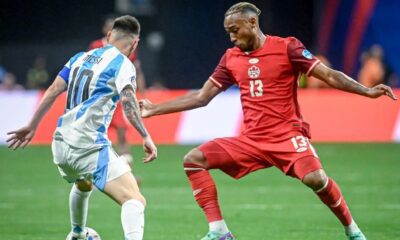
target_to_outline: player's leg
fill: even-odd
[[[94,184],[101,190],[122,206],[121,211],[121,220],[125,238],[127,240],[143,240],[145,199],[140,193],[139,188],[128,164],[115,153],[111,147],[105,147],[100,150],[98,164],[96,170],[93,174]]]
[[[124,232],[125,240],[142,240],[144,231],[144,211],[146,203],[145,199],[140,192],[138,186],[134,177],[131,172],[128,172],[113,180],[106,183],[104,190],[105,193],[109,196],[115,201],[122,206],[121,211],[121,220]]]
[[[227,226],[222,216],[218,201],[217,189],[208,169],[219,169],[231,176],[235,178],[240,178],[248,173],[262,168],[269,167],[269,165],[259,165],[260,161],[256,161],[258,152],[249,144],[238,138],[220,138],[206,143],[190,151],[184,158],[184,169],[191,184],[194,196],[197,202],[204,212],[209,223],[209,232],[203,240],[222,239],[234,239]]]
[[[202,152],[195,148],[185,155],[184,160],[184,169],[187,176],[192,187],[193,194],[198,204],[203,210],[209,223],[209,231],[223,234],[227,234],[229,231],[227,226],[222,216],[218,201],[217,190],[213,179],[208,170],[208,164]]]
[[[64,142],[61,137],[56,134],[52,144],[53,160],[58,167],[60,174],[69,182],[75,182],[72,187],[69,197],[69,203],[71,227],[71,240],[86,239],[86,230],[85,232],[88,208],[88,203],[92,188],[92,183],[83,177],[82,178],[78,177],[80,171],[75,171],[80,168],[69,159],[78,159],[81,154],[79,153],[75,155],[74,152],[68,144]],[[83,162],[81,159],[79,162]]]
[[[268,152],[268,154],[275,163],[275,165],[288,175],[300,179],[304,184],[312,189],[316,193],[323,203],[327,205],[341,222],[345,228],[346,232],[350,239],[357,240],[363,240],[365,239],[353,220],[345,200],[338,186],[332,179],[328,177],[323,169],[318,156],[315,150],[307,138],[300,133],[299,135],[276,144],[275,149],[284,149],[284,152]]]
[[[303,178],[302,182],[313,190],[325,205],[327,205],[330,209],[340,221],[345,228],[345,232],[349,239],[356,240],[362,240],[366,239],[362,233],[353,219],[347,204],[344,197],[341,192],[340,188],[332,178],[328,177],[323,169],[319,169],[306,174]]]
[[[85,232],[88,210],[89,200],[92,190],[92,183],[87,180],[83,179],[77,181],[72,187],[69,197],[69,204],[72,236],[72,240],[79,239],[86,239],[86,230]]]

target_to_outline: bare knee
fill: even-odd
[[[145,207],[146,205],[146,200],[145,198],[140,192],[136,191],[130,191],[126,189],[125,191],[119,193],[119,195],[116,199],[115,197],[114,199],[118,204],[122,206],[124,203],[128,201],[133,199],[136,200],[140,201]]]
[[[187,163],[191,163],[201,167],[206,168],[208,167],[206,160],[202,152],[196,148],[188,152],[184,157],[184,164]]]
[[[121,205],[125,202],[131,199],[134,199],[140,201],[143,205],[145,208],[147,203],[145,197],[140,193],[142,192],[135,192],[137,191],[133,192],[133,193],[130,198],[125,200]]]
[[[104,192],[120,205],[122,205],[129,200],[134,199],[140,201],[145,207],[146,203],[146,200],[142,194],[141,193],[138,187],[134,177],[131,172],[129,172],[119,177],[118,178],[106,183],[104,190]]]
[[[317,170],[307,174],[303,179],[302,182],[309,187],[315,191],[316,191],[323,188],[327,183],[328,181],[328,177],[325,172],[321,169]]]
[[[142,194],[139,200],[143,205],[145,208],[147,206],[147,202],[144,196]]]
[[[84,179],[83,179],[76,181],[76,183],[75,183],[77,188],[82,192],[88,192],[92,190],[93,186],[92,182],[88,180]]]
[[[121,200],[120,204],[121,206],[126,202],[133,199],[136,200],[140,201],[143,205],[145,208],[147,203],[145,198],[142,194],[138,193],[133,196],[127,196]]]

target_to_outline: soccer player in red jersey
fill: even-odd
[[[325,172],[316,153],[309,140],[310,136],[309,126],[302,118],[297,98],[298,79],[303,74],[316,77],[334,88],[372,98],[376,98],[385,95],[395,100],[397,99],[390,88],[384,85],[368,88],[355,81],[341,72],[331,69],[323,64],[308,51],[299,40],[293,37],[283,38],[263,34],[259,27],[258,17],[260,10],[251,3],[241,2],[230,7],[225,14],[224,27],[234,46],[226,51],[215,70],[201,89],[171,101],[154,105],[148,100],[141,100],[142,116],[145,117],[193,109],[205,106],[218,94],[235,84],[239,87],[244,117],[244,129],[238,137],[217,138],[191,150],[184,158],[184,169],[190,181],[196,201],[203,210],[209,222],[209,232],[202,240],[221,240],[234,239],[223,219],[218,202],[216,187],[208,169],[219,169],[237,179],[257,170],[274,166],[285,174],[298,179],[314,191],[324,204],[328,206],[344,227],[346,235],[350,240],[362,240],[366,239],[353,219],[345,200],[337,184]]]
[[[118,103],[113,116],[112,120],[110,124],[110,128],[115,128],[117,135],[117,141],[119,154],[120,154],[126,159],[129,164],[131,164],[133,159],[130,153],[130,147],[127,141],[126,136],[127,129],[129,125],[125,119],[122,108],[120,103]],[[104,36],[105,37],[92,41],[87,49],[89,50],[97,48],[101,48],[108,44],[107,41],[107,33],[112,29],[115,18],[109,15],[105,20],[102,29]],[[136,77],[138,90],[141,94],[144,94],[145,88],[145,80],[143,72],[139,60],[137,59],[136,52],[131,53],[128,58],[134,63],[136,69],[137,79]],[[139,184],[139,179],[137,179]]]

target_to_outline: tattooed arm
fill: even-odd
[[[135,95],[134,91],[130,85],[129,85],[123,89],[121,93],[121,101],[123,108],[125,114],[129,121],[135,128],[142,137],[144,138],[148,136],[148,133],[143,123],[140,113],[139,105]]]
[[[121,95],[121,101],[123,108],[125,114],[129,121],[135,128],[144,140],[144,147],[146,155],[144,162],[148,162],[154,160],[157,156],[157,149],[154,144],[151,138],[144,125],[140,114],[138,102],[136,98],[135,93],[131,85],[127,85],[122,91],[120,95]]]
[[[397,98],[394,94],[391,88],[385,85],[380,84],[371,88],[368,88],[359,83],[343,73],[339,71],[334,70],[328,67],[323,64],[319,64],[312,70],[311,75],[325,82],[332,87],[341,90],[353,93],[372,98],[377,98],[383,95],[386,95],[394,100],[397,100]]]

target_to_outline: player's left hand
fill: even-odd
[[[383,95],[385,95],[389,97],[394,100],[397,100],[397,96],[395,95],[390,87],[383,84],[380,84],[378,85],[371,88],[370,87],[367,93],[367,96],[371,98],[377,98]]]
[[[29,126],[27,126],[20,129],[13,131],[7,133],[7,135],[12,135],[6,141],[9,145],[8,144],[8,148],[15,150],[20,147],[24,148],[32,139],[35,133],[35,129]]]

